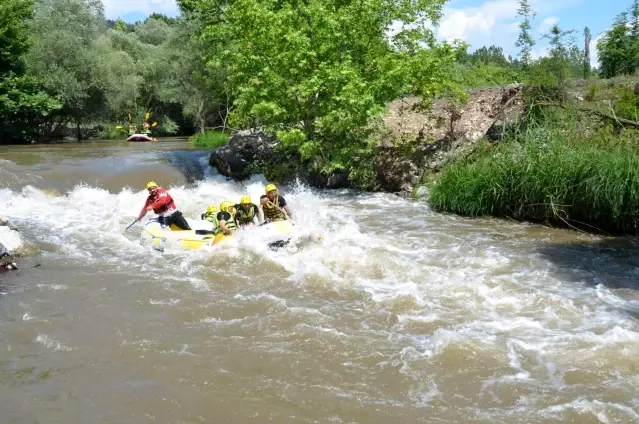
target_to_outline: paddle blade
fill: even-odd
[[[154,123],[150,126],[154,127],[157,126],[157,122],[153,122]]]
[[[145,120],[148,120],[150,116],[150,112],[147,112],[145,115]]]
[[[134,221],[126,227],[125,231],[126,231],[134,225],[137,221],[138,220]]]

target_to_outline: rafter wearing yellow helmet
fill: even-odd
[[[257,205],[253,203],[249,195],[242,196],[239,204],[235,205],[236,212],[235,217],[236,224],[240,227],[251,225],[254,225],[254,221],[257,214],[258,223],[263,221],[262,211],[258,207]]]
[[[278,221],[287,219],[286,213],[292,220],[292,214],[283,196],[280,196],[277,187],[273,184],[268,184],[265,188],[265,195],[260,196],[260,203],[262,207],[265,220],[272,221]]]
[[[172,223],[183,230],[191,230],[190,226],[182,214],[177,208],[174,201],[166,189],[160,187],[153,181],[149,181],[146,185],[149,194],[145,203],[136,221],[140,221],[148,212],[153,212],[159,216],[158,221],[165,227],[170,227]]]
[[[220,204],[220,212],[218,212],[217,217],[219,224],[220,232],[222,232],[226,235],[231,235],[233,231],[237,229],[235,221],[235,212],[234,203],[230,200],[223,200]]]
[[[205,213],[201,215],[201,219],[211,222],[213,225],[213,234],[217,234],[220,233],[219,221],[217,217],[219,211],[216,205],[211,204],[210,206],[209,204]]]

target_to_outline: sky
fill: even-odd
[[[502,47],[505,53],[516,56],[518,52],[514,44],[519,32],[516,11],[518,7],[517,0],[449,0],[443,10],[444,14],[436,30],[436,35],[439,40],[448,40],[461,39],[470,44],[469,51],[483,46],[496,45]],[[592,33],[591,52],[592,65],[597,65],[596,42],[601,33],[610,27],[616,15],[630,7],[632,0],[530,0],[531,7],[536,11],[536,16],[532,22],[533,34],[537,43],[533,50],[533,56],[537,57],[545,55],[547,51],[547,42],[540,37],[556,22],[562,30],[575,30],[574,35],[579,46],[583,46],[583,31],[585,26],[589,27]],[[150,14],[155,12],[177,17],[179,11],[174,0],[102,0],[105,6],[107,17],[113,19],[119,17],[128,22],[143,20]]]

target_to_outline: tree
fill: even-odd
[[[582,63],[579,50],[574,46],[569,46],[563,39],[575,31],[571,30],[567,31],[562,31],[557,24],[554,24],[548,33],[542,36],[548,39],[550,47],[549,56],[545,62],[545,67],[553,76],[556,80],[557,85],[562,86],[570,74],[572,68]],[[571,61],[571,51],[575,57]]]
[[[36,40],[26,57],[29,72],[41,81],[48,92],[58,97],[64,105],[56,125],[64,127],[71,122],[75,124],[77,137],[80,138],[80,130],[83,120],[94,119],[104,113],[106,106],[106,100],[101,83],[96,76],[98,72],[91,53],[94,41],[107,29],[101,2],[94,0],[38,0],[37,9],[30,30]]]
[[[249,0],[178,0],[181,10],[195,11],[205,18],[204,35],[212,41],[210,66],[214,69],[227,69],[229,82],[237,93],[230,119],[236,124],[244,126],[262,126],[278,131],[283,145],[298,149],[303,159],[313,159],[319,162],[323,171],[349,169],[360,150],[368,148],[359,131],[384,110],[385,102],[409,94],[421,96],[426,106],[435,95],[455,88],[450,75],[459,46],[436,42],[428,25],[440,18],[443,0],[417,0],[406,2],[391,0],[308,0],[304,1],[290,0],[267,1]],[[392,34],[387,30],[399,20],[404,26]]]
[[[4,143],[17,142],[24,142],[36,137],[39,123],[51,112],[61,107],[57,101],[43,92],[37,80],[24,75],[25,68],[23,56],[28,50],[30,43],[28,36],[29,32],[27,21],[32,15],[33,2],[29,0],[3,0],[0,4],[0,141]]]
[[[121,19],[119,18],[115,21],[113,29],[120,32],[125,33],[126,33],[128,29],[126,23]]]
[[[519,25],[520,33],[515,44],[520,50],[520,59],[523,66],[526,67],[532,62],[532,48],[535,43],[531,33],[531,19],[535,18],[535,13],[530,6],[528,0],[519,0],[519,8],[517,11],[517,15],[522,18],[522,20]]]
[[[583,76],[586,80],[590,75],[591,71],[590,56],[590,52],[591,34],[590,29],[586,26],[584,30],[584,49],[583,72]]]
[[[605,32],[601,39],[597,42],[597,47],[599,55],[600,69],[603,78],[610,78],[619,75],[632,73],[634,70],[631,65],[632,61],[631,50],[631,41],[628,29],[628,14],[624,12],[617,16],[611,29]]]
[[[221,121],[223,129],[225,127],[228,110],[232,102],[232,90],[227,78],[226,70],[222,67],[208,67],[208,56],[212,47],[211,42],[194,36],[202,31],[202,22],[196,17],[191,17],[187,20],[179,20],[174,24],[176,29],[165,45],[162,59],[166,64],[167,76],[160,93],[162,100],[180,104],[184,115],[192,121],[199,132],[204,133],[207,127]]]

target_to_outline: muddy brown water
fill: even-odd
[[[431,212],[426,204],[386,194],[363,194],[348,190],[318,191],[299,184],[281,187],[299,226],[323,237],[321,242],[272,251],[254,241],[191,253],[173,249],[163,253],[139,245],[140,224],[124,232],[144,203],[144,184],[152,179],[168,188],[186,217],[196,218],[209,204],[248,193],[256,200],[267,182],[259,176],[243,183],[229,182],[207,166],[207,151],[189,148],[183,139],[150,143],[95,142],[40,146],[0,146],[0,214],[9,217],[21,230],[22,248],[32,255],[21,259],[19,272],[0,275],[0,423],[12,423],[441,423],[630,423],[639,421],[639,251],[635,238],[609,239],[495,219],[470,219]]]

